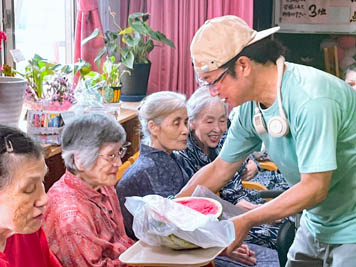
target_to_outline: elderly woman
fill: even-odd
[[[141,143],[140,150],[140,156],[130,168],[124,173],[123,177],[116,186],[117,194],[119,198],[122,212],[124,219],[126,232],[132,238],[136,238],[132,230],[132,216],[124,205],[126,196],[143,196],[151,194],[156,194],[165,197],[176,195],[187,182],[189,178],[180,168],[175,159],[173,150],[180,150],[185,149],[186,145],[188,132],[187,123],[186,97],[182,94],[171,92],[161,91],[150,95],[145,98],[142,103],[139,110],[139,118],[141,125],[144,138]]]
[[[2,125],[0,125],[0,235],[0,266],[29,266],[33,267],[38,266],[60,266],[60,264],[50,251],[45,234],[41,227],[44,212],[48,199],[44,191],[43,183],[44,177],[47,171],[43,152],[40,146],[34,143],[32,139],[17,129]]]
[[[116,175],[126,150],[124,146],[126,135],[124,129],[114,118],[101,114],[88,114],[75,119],[66,125],[62,133],[62,155],[66,168],[66,172],[59,181],[54,184],[48,192],[49,204],[45,214],[45,228],[51,249],[64,266],[126,266],[117,259],[134,242],[126,235],[120,208],[114,186],[117,180]]]
[[[185,170],[190,177],[202,167],[213,161],[218,155],[223,143],[223,137],[226,132],[228,117],[228,112],[226,104],[218,97],[211,97],[208,87],[201,87],[195,91],[188,101],[187,106],[189,121],[190,132],[188,138],[187,149],[178,152],[180,160],[178,162]],[[259,203],[263,201],[256,198],[256,194],[251,190],[247,190],[242,187],[242,179],[246,179],[246,176],[254,176],[257,172],[257,166],[252,156],[250,156],[241,169],[235,176],[220,192],[220,197],[241,207],[250,209],[255,207],[256,202]],[[275,249],[277,240],[279,225],[262,225],[251,229],[246,240],[247,242]],[[265,185],[275,178],[269,171],[268,173],[263,172],[250,181],[258,180],[258,182],[265,180]],[[277,182],[285,182],[282,176]],[[250,171],[251,167],[255,166],[255,171]],[[268,188],[272,190],[277,188]]]

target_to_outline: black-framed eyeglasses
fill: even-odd
[[[117,158],[118,158],[122,159],[126,154],[128,148],[131,144],[132,143],[128,142],[121,147],[117,153],[107,154],[101,154],[97,155],[100,156],[112,162]]]
[[[217,92],[216,84],[223,79],[227,72],[228,72],[229,68],[230,67],[228,67],[223,70],[223,71],[213,82],[209,83],[208,82],[201,79],[200,78],[198,74],[196,75],[196,79],[200,87],[201,86],[205,86],[209,88],[209,89],[215,91],[213,92]]]

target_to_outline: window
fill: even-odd
[[[5,62],[12,65],[13,60],[9,52],[10,49],[20,49],[26,59],[16,65],[16,69],[21,71],[27,63],[27,61],[33,57],[35,53],[42,57],[58,63],[72,63],[73,59],[74,29],[74,6],[75,4],[73,0],[57,0],[53,1],[43,0],[3,0],[4,30],[7,32],[8,40],[5,47],[6,51]]]

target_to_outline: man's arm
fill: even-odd
[[[176,196],[177,197],[191,196],[195,189],[197,185],[202,185],[208,188],[215,193],[219,191],[223,186],[229,182],[229,181],[240,167],[242,165],[243,161],[232,162],[228,162],[219,157],[217,157],[213,162],[205,166],[198,171],[190,180],[186,185]]]
[[[231,219],[234,223],[236,239],[229,247],[227,250],[228,255],[235,248],[241,244],[251,227],[277,220],[297,213],[303,210],[314,206],[325,199],[327,196],[331,181],[332,171],[324,172],[304,174],[301,175],[301,181],[292,187],[275,199],[257,208]]]

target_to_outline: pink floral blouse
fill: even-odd
[[[103,186],[98,192],[84,182],[67,171],[60,180],[55,183],[48,192],[49,201],[45,215],[45,222],[44,227],[48,240],[51,249],[63,266],[127,266],[118,260],[119,256],[134,243],[125,233],[122,216],[117,196],[114,187]]]

